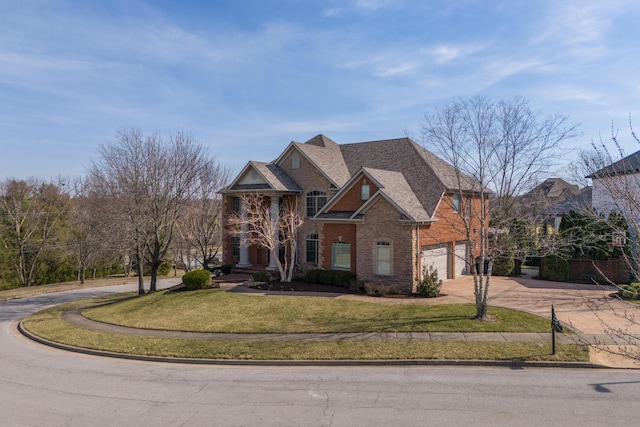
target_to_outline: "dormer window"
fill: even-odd
[[[291,165],[292,169],[299,169],[300,165],[300,158],[298,153],[293,153],[291,161],[292,161]]]
[[[370,188],[369,184],[362,184],[361,187],[361,200],[368,200],[370,196]]]

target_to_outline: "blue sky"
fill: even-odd
[[[418,134],[424,113],[458,98],[480,94],[499,100],[519,95],[529,99],[533,110],[570,115],[571,121],[580,123],[582,136],[566,148],[587,148],[591,141],[608,135],[614,122],[630,153],[640,148],[630,142],[627,122],[630,112],[640,130],[640,4],[637,0],[427,1],[391,0],[274,0],[156,1],[112,0],[94,1],[0,0],[0,179],[81,175],[96,157],[99,145],[113,140],[117,129],[136,127],[147,133],[190,132],[225,164],[238,172],[248,160],[274,160],[291,140],[303,142],[321,132],[340,144]]]

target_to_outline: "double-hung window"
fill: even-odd
[[[231,213],[237,215],[241,214],[240,213],[241,207],[241,201],[240,197],[235,196],[231,196]]]
[[[327,198],[326,193],[319,191],[312,191],[307,193],[306,199],[307,209],[307,217],[312,217],[326,204]]]
[[[233,236],[231,239],[231,248],[232,256],[235,257],[239,257],[240,255],[240,237],[238,236]]]
[[[306,235],[306,262],[309,263],[317,264],[318,260],[318,235],[316,234]]]
[[[391,243],[384,241],[377,241],[376,244],[376,255],[375,274],[380,275],[391,275],[392,255],[391,247]]]

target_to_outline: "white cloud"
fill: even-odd
[[[386,8],[393,5],[397,5],[397,0],[356,0],[353,7],[358,10],[373,11],[381,9]]]
[[[323,9],[322,13],[324,17],[336,17],[347,14],[367,14],[391,7],[397,7],[401,6],[401,2],[397,0],[354,0],[348,1],[342,0],[338,2],[340,6],[331,7]]]
[[[441,64],[449,62],[453,60],[459,56],[461,51],[459,47],[443,45],[438,45],[424,51],[433,56],[437,64]]]
[[[385,78],[400,75],[407,74],[415,69],[415,64],[411,63],[401,63],[399,64],[380,65],[375,68],[373,74],[376,76]]]
[[[430,56],[437,65],[443,65],[458,60],[458,61],[464,59],[469,56],[480,52],[489,47],[485,43],[460,43],[456,44],[448,43],[442,43],[423,48],[420,49],[420,52],[429,56]]]
[[[539,44],[550,43],[554,45],[560,45],[572,50],[594,54],[604,38],[613,25],[613,20],[625,10],[624,5],[630,3],[626,0],[613,0],[605,2],[598,0],[575,0],[571,1],[552,2],[548,10],[546,20],[542,24],[537,36],[533,38],[533,44]]]

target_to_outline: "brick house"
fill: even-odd
[[[366,142],[339,145],[321,134],[304,143],[291,142],[277,159],[269,163],[250,161],[223,192],[225,217],[242,210],[240,194],[258,192],[269,198],[272,210],[277,209],[281,198],[295,197],[304,219],[298,233],[297,263],[302,269],[315,268],[352,271],[360,282],[400,285],[405,291],[415,291],[417,277],[421,277],[423,266],[432,265],[437,269],[440,278],[449,279],[468,272],[471,252],[463,225],[463,215],[474,233],[479,233],[479,221],[470,215],[480,210],[480,199],[477,194],[478,182],[467,176],[457,174],[452,166],[408,138]],[[266,249],[245,245],[241,236],[250,230],[241,230],[231,233],[225,226],[226,234],[223,243],[224,262],[242,267],[274,268],[275,264]]]

